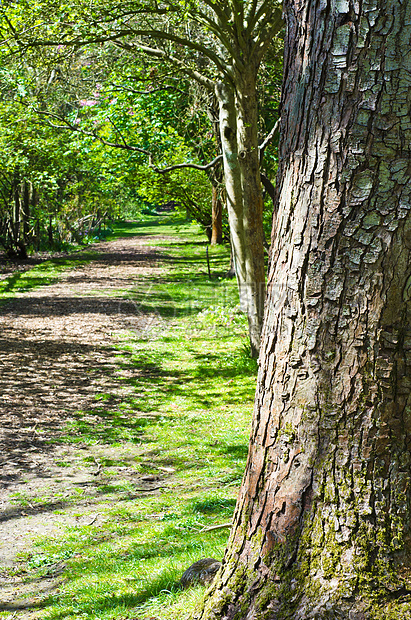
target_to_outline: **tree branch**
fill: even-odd
[[[263,15],[266,14],[265,22],[267,18],[270,19],[273,14],[279,11],[281,18],[282,16],[282,12],[278,5],[275,9],[273,6],[273,0],[266,0],[257,8],[256,6],[253,16],[249,15],[248,28],[250,33],[259,25],[260,19],[262,19]]]
[[[151,56],[167,60],[177,67],[187,75],[201,84],[209,90],[214,90],[214,81],[208,78],[196,70],[189,67],[181,60],[169,55],[164,51],[157,48],[153,48],[140,44],[129,44],[116,41],[116,45],[121,48],[128,50],[136,48]]]
[[[261,172],[260,171],[260,176],[261,182],[264,187],[264,188],[270,197],[274,205],[275,203],[275,187],[271,182],[266,175]]]
[[[217,23],[205,13],[197,9],[194,11],[190,11],[189,15],[193,21],[209,28],[212,33],[216,36],[232,57],[235,53],[235,52],[227,35],[227,33],[232,36],[233,34],[231,25],[224,14],[220,10],[219,12],[217,7],[211,3],[209,5],[217,16],[218,20]]]
[[[37,109],[33,109],[37,114],[43,116],[56,119],[60,122],[64,123],[64,125],[57,125],[48,120],[47,123],[53,128],[66,130],[68,129],[99,140],[103,145],[144,154],[148,156],[150,165],[152,165],[152,153],[148,150],[130,145],[125,142],[122,144],[108,141],[101,137],[96,131],[91,132],[83,129],[75,125],[66,119],[50,112],[42,111]],[[120,135],[122,140],[124,140],[123,136]]]
[[[99,140],[103,145],[115,148],[141,153],[147,155],[149,160],[149,165],[156,173],[163,174],[176,170],[186,168],[192,168],[198,170],[205,171],[219,164],[222,159],[222,153],[207,164],[203,165],[191,163],[176,164],[165,168],[159,168],[153,164],[153,154],[147,150],[127,144],[126,140],[120,131],[111,119],[107,119],[112,125],[121,138],[122,143],[111,142],[103,138],[95,131],[91,132],[80,128],[66,119],[59,116],[53,113],[34,109],[35,112],[40,115],[55,119],[65,124],[63,125],[58,125],[48,120],[48,125],[54,128],[66,130],[68,129]]]
[[[268,48],[271,44],[272,40],[278,33],[284,25],[281,9],[276,9],[273,16],[269,16],[260,24],[259,33],[254,43],[251,53],[257,57],[260,63]]]
[[[122,86],[114,84],[110,86],[110,92],[114,93],[119,92],[129,92],[134,94],[143,95],[151,95],[154,93],[165,91],[170,91],[180,93],[187,96],[187,92],[174,86],[169,86],[165,85],[157,88],[153,88],[152,90],[139,90],[135,89],[130,86]]]
[[[217,165],[222,159],[222,153],[206,165],[201,165],[189,163],[179,164],[174,165],[161,169],[158,168],[152,165],[151,166],[154,171],[161,174],[164,174],[177,169],[188,168],[193,168],[197,170],[201,170],[204,171],[209,169]]]
[[[89,37],[78,36],[53,40],[41,40],[39,39],[25,43],[21,41],[21,33],[16,32],[13,37],[20,46],[24,48],[31,47],[56,47],[60,45],[77,48],[96,43],[112,42],[123,48],[128,50],[136,48],[145,51],[151,49],[137,42],[128,43],[120,41],[129,36],[147,37],[156,40],[169,41],[199,52],[212,61],[219,71],[228,76],[230,75],[230,67],[214,52],[209,47],[165,31],[153,29],[143,29],[130,27],[121,29],[110,35],[104,33]],[[181,67],[186,66],[184,62],[174,58],[174,63],[178,61]],[[162,58],[168,58],[168,54],[163,51]],[[28,32],[25,29],[23,33]],[[201,76],[207,80],[205,76]]]
[[[278,131],[281,119],[279,118],[276,122],[272,129],[258,148],[259,148],[260,156],[260,166],[262,162],[264,157],[264,152],[267,146],[271,141],[276,133]]]
[[[219,70],[226,74],[229,70],[229,68],[225,62],[216,54],[210,48],[190,40],[164,31],[152,29],[153,30],[144,30],[131,28],[129,34],[136,36],[146,36],[158,40],[167,40],[181,45],[189,49],[195,50],[203,54],[213,62]]]

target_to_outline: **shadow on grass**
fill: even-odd
[[[117,260],[126,261],[139,261],[152,260],[159,257],[158,251],[153,257],[154,253],[149,251],[143,253],[121,252],[116,254],[96,252],[91,245],[86,249],[80,248],[63,256],[53,257],[51,252],[49,257],[36,255],[21,261],[7,261],[7,264],[19,266],[24,265],[29,268],[24,271],[16,271],[0,282],[0,296],[18,291],[28,291],[36,288],[54,283],[56,279],[56,273],[75,267],[78,263],[83,264],[97,258],[107,263],[111,263]],[[108,240],[112,240],[123,237],[136,237],[136,238],[161,234],[161,229],[175,228],[177,222],[169,220],[158,218],[150,222],[123,222],[115,223],[113,233]],[[173,257],[164,255],[164,260],[172,261]],[[151,232],[141,232],[145,228],[151,228]]]
[[[25,600],[20,601],[5,603],[0,603],[0,612],[8,612],[10,613],[19,611],[28,610],[40,609],[44,606],[41,602],[37,601]],[[15,618],[16,616],[14,614],[10,618]]]
[[[17,272],[7,278],[0,283],[0,294],[11,293],[15,291],[28,291],[34,288],[55,283],[58,278],[47,275],[42,276],[40,275],[34,276],[29,274],[32,272]]]
[[[154,314],[162,318],[174,318],[190,316],[211,305],[230,301],[232,294],[231,289],[227,289],[220,283],[207,282],[205,274],[194,278],[187,278],[174,282],[167,280],[145,283],[125,294],[121,290],[110,292],[111,299],[106,296],[99,297],[92,295],[83,297],[31,296],[29,300],[25,298],[18,298],[3,305],[0,311],[2,315],[13,314],[37,316],[68,316],[86,313],[108,315],[134,315],[136,318]],[[32,277],[26,287],[20,278],[25,274],[16,274],[8,292],[25,291],[55,282],[57,278],[43,277]],[[67,284],[78,282],[83,285],[88,282],[110,286],[110,278],[98,280],[75,274],[67,278]],[[116,288],[122,285],[114,275],[113,281]],[[127,278],[124,278],[124,285],[128,284]],[[7,292],[5,287],[2,292]]]
[[[58,440],[58,443],[62,442],[75,443],[102,443],[110,445],[116,444],[120,442],[129,441],[139,444],[151,442],[150,440],[144,437],[144,431],[146,427],[154,424],[158,421],[156,416],[146,417],[139,417],[135,411],[121,412],[102,410],[98,410],[79,412],[75,413],[73,419],[66,428],[66,432],[64,437]]]
[[[169,570],[146,581],[148,585],[137,593],[132,591],[122,594],[116,592],[98,593],[94,593],[91,602],[83,604],[77,602],[76,607],[79,613],[89,618],[94,617],[96,613],[100,614],[105,612],[109,613],[117,609],[123,611],[128,610],[141,605],[152,598],[164,593],[168,595],[181,589],[178,583],[177,576],[177,571]],[[48,620],[57,620],[67,617],[67,611],[60,612],[56,610],[48,613]],[[51,603],[46,599],[39,607],[46,608]]]
[[[97,254],[88,252],[69,256],[52,259],[46,259],[37,262],[33,268],[26,271],[21,271],[15,272],[0,282],[0,297],[5,294],[5,299],[0,301],[3,303],[9,299],[11,293],[20,292],[26,292],[36,288],[52,284],[57,281],[57,274],[80,264],[84,264],[90,262]]]
[[[140,398],[136,399],[132,394],[127,400],[131,408],[147,413],[157,412],[163,405],[174,400],[189,398],[193,408],[201,408],[206,409],[221,405],[221,386],[210,384],[210,378],[229,380],[237,376],[252,376],[255,370],[245,369],[241,373],[229,362],[225,365],[198,367],[193,371],[166,371],[159,367],[147,364],[139,358],[130,363],[122,364],[123,369],[131,369],[136,366],[142,369],[141,375],[124,381],[134,388],[136,393],[140,393]],[[224,397],[224,404],[237,403],[249,396],[249,386],[242,386],[238,384],[233,390],[226,393]],[[147,376],[151,377],[149,385],[144,380]],[[150,396],[155,393],[155,400]],[[144,393],[145,397],[141,398]]]
[[[143,283],[133,289],[127,299],[133,301],[141,312],[151,313],[155,312],[164,318],[189,316],[209,307],[231,304],[236,300],[236,292],[232,285],[227,285],[225,281],[208,280],[208,275],[204,272],[193,276],[182,275],[178,277],[163,279],[151,279],[150,283]]]
[[[225,438],[226,445],[205,446],[202,454],[178,452],[183,443],[195,445],[196,434],[209,422],[209,409],[223,403],[236,405],[243,398],[249,398],[249,386],[234,385],[222,393],[223,381],[239,374],[237,355],[224,357],[199,353],[198,343],[189,344],[184,340],[158,350],[145,341],[136,341],[118,357],[102,362],[103,348],[80,345],[78,350],[68,350],[69,344],[54,340],[49,352],[43,345],[43,335],[36,341],[20,342],[22,348],[13,349],[19,343],[10,339],[10,351],[18,352],[8,379],[13,388],[21,388],[24,396],[34,393],[34,388],[50,393],[54,408],[52,412],[58,419],[55,436],[49,441],[34,446],[50,452],[55,444],[70,443],[112,445],[128,442],[144,446],[141,451],[146,463],[156,467],[162,463],[183,469],[204,467],[218,454],[228,455],[224,463],[236,462],[242,452],[236,443],[236,432]],[[234,506],[233,499],[197,497],[192,510],[174,523],[161,524],[159,515],[149,515],[157,520],[153,528],[158,528],[147,543],[128,543],[128,538],[135,530],[126,523],[121,548],[114,543],[110,550],[105,546],[123,534],[121,522],[97,527],[73,527],[73,548],[82,550],[77,559],[70,559],[65,577],[70,584],[66,591],[50,596],[40,607],[49,608],[49,620],[86,615],[93,617],[101,611],[119,610],[120,614],[155,597],[176,591],[177,579],[182,571],[175,569],[158,569],[155,558],[163,558],[177,564],[185,552],[201,556],[223,552],[210,544],[204,554],[204,536],[198,532],[198,520],[207,519],[206,514],[230,515]],[[187,281],[181,273],[168,277],[165,287],[176,286],[175,290],[163,290],[158,303],[157,292],[152,291],[154,308],[166,316],[177,316],[170,306],[177,301],[178,317],[193,311],[185,302],[195,286],[211,289],[201,273]],[[128,480],[129,487],[99,481],[90,476],[90,480],[75,482],[86,499],[87,487],[93,487],[94,497],[103,493],[111,495],[112,504],[121,512],[120,500],[141,499],[141,493],[133,495],[133,479]],[[121,573],[132,574],[142,560],[150,560],[137,584],[125,585]],[[73,298],[53,307],[58,316],[73,313],[65,302],[84,303],[83,310],[87,307],[86,301]],[[9,409],[16,408],[15,435],[20,436],[19,424],[24,420],[24,397],[18,411],[14,400]],[[60,501],[54,504],[49,502],[36,506],[33,513],[25,508],[28,515],[64,506]],[[33,426],[27,421],[27,446],[21,443],[19,456],[23,457],[24,448],[33,448]],[[68,400],[89,385],[91,389],[81,406]],[[150,438],[151,426],[165,426],[165,432],[157,432],[165,441],[162,446],[157,438]],[[186,262],[191,270],[201,259],[192,256],[189,261],[179,256],[178,269]],[[179,407],[178,416],[167,416],[167,404],[173,405],[176,400]],[[168,445],[174,423],[178,425],[174,450]],[[144,524],[139,540],[146,540],[151,523]],[[69,368],[66,353],[71,353],[76,362],[75,369]],[[144,291],[142,309],[153,308]],[[110,300],[101,312],[114,312],[114,307]],[[47,421],[41,421],[37,430],[48,431]],[[97,552],[98,558],[88,559],[88,548]],[[181,366],[172,363],[179,360],[180,349],[184,349]],[[137,255],[128,253],[122,259],[135,260]],[[130,236],[136,237],[133,223],[129,229]],[[82,499],[77,496],[69,504],[81,503]],[[188,367],[184,365],[185,355],[191,358]],[[156,441],[153,452],[144,450]],[[225,534],[217,534],[216,541],[223,541]],[[58,542],[64,549],[69,539]],[[70,411],[69,420],[65,420],[66,407]],[[243,375],[252,374],[245,367]],[[124,376],[114,374],[119,368]],[[197,416],[203,426],[196,426]],[[10,456],[13,447],[10,435]],[[142,233],[148,232],[150,222]],[[121,571],[126,563],[128,571]],[[21,383],[15,387],[15,378]],[[209,342],[199,346],[209,347]],[[123,505],[126,511],[130,504]]]
[[[248,443],[241,444],[229,445],[223,447],[218,450],[219,453],[229,455],[236,459],[240,459],[244,460],[247,458],[248,454],[249,447]]]
[[[164,216],[154,216],[143,221],[131,220],[122,220],[111,222],[110,227],[113,232],[110,236],[109,240],[117,238],[141,236],[152,235],[152,232],[148,233],[144,231],[144,229],[151,228],[156,231],[156,234],[161,234],[161,229],[164,228],[166,230],[180,227],[188,224],[186,220],[178,219],[166,215]]]
[[[236,500],[232,498],[222,497],[208,497],[204,499],[196,499],[192,500],[191,505],[191,509],[193,513],[197,513],[210,514],[208,513],[217,514],[232,514],[234,509],[236,505]]]
[[[0,340],[2,355],[2,371],[0,379],[0,424],[2,432],[2,448],[0,460],[0,484],[6,488],[16,483],[28,473],[35,473],[37,479],[49,479],[54,475],[37,455],[46,454],[52,459],[57,446],[66,443],[71,432],[70,444],[88,439],[92,444],[101,439],[110,444],[125,441],[141,442],[145,427],[155,419],[155,413],[149,420],[144,413],[124,412],[120,409],[125,397],[120,389],[125,385],[116,372],[117,350],[80,342],[71,342],[47,339],[42,332],[31,334],[32,338],[24,339],[11,328]],[[136,367],[130,362],[133,375],[145,372],[141,382],[145,382],[154,370],[152,365]]]
[[[83,584],[79,583],[75,592],[76,607],[75,612],[93,617],[93,614],[116,610],[124,612],[140,606],[160,595],[168,596],[181,590],[179,580],[186,567],[187,557],[197,559],[205,555],[222,556],[226,534],[219,532],[212,542],[207,540],[188,520],[186,526],[176,514],[177,525],[168,524],[159,528],[153,540],[146,543],[132,543],[117,554],[105,554],[88,561],[84,559],[70,562],[70,572],[66,577],[75,584],[80,574],[85,579]],[[59,608],[63,607],[64,611],[52,607],[58,598],[50,595],[42,604],[43,609],[49,607],[48,620],[57,620],[67,616],[64,597],[73,598],[72,590],[70,594],[58,596]],[[119,587],[116,582],[118,574],[124,591],[122,574],[128,574],[130,584],[125,592],[119,593]],[[148,573],[142,575],[133,582],[133,572],[138,572],[140,564],[146,560]],[[155,566],[150,568],[150,561],[159,561],[161,567],[161,559],[170,561],[170,565],[159,570]],[[230,515],[233,509],[233,500],[220,498],[220,505],[226,503]],[[92,539],[89,546],[98,546],[99,541]],[[185,564],[179,567],[182,557]],[[213,512],[217,512],[219,507],[215,506]]]
[[[51,474],[38,463],[33,470],[33,458],[39,453],[52,453],[57,445],[79,443],[88,445],[98,443],[112,445],[123,442],[148,445],[152,440],[146,432],[148,427],[155,425],[173,425],[173,419],[164,414],[163,407],[176,401],[189,402],[191,409],[208,410],[221,404],[221,379],[227,380],[240,375],[236,356],[220,360],[211,354],[204,365],[204,356],[198,356],[201,363],[194,368],[165,370],[163,362],[174,359],[175,351],[171,350],[122,351],[120,357],[112,350],[85,344],[43,340],[18,340],[11,334],[1,339],[4,368],[0,382],[3,411],[0,417],[4,435],[0,480],[6,487],[23,476],[25,471],[35,473],[38,478],[48,478]],[[249,397],[249,386],[239,383],[227,389],[223,399],[226,405],[235,404]],[[44,413],[36,412],[37,421],[33,431],[33,421],[25,418],[24,412],[29,405],[38,408],[40,404]],[[225,453],[236,460],[245,454],[235,445],[231,450],[227,447]],[[192,418],[181,409],[178,425],[192,425]],[[191,443],[196,430],[192,429],[186,435],[187,446]],[[246,367],[242,375],[252,374]],[[112,373],[120,368],[121,374]],[[183,466],[183,461],[174,464]]]

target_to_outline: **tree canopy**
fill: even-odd
[[[254,355],[258,354],[265,289],[263,207],[260,168],[257,81],[262,60],[282,28],[281,8],[275,3],[266,1],[198,2],[108,2],[103,5],[82,1],[56,4],[46,0],[33,3],[11,2],[3,14],[3,28],[6,45],[22,54],[53,50],[51,55],[73,56],[77,50],[92,46],[99,52],[100,46],[108,46],[127,55],[135,67],[135,59],[143,56],[158,63],[151,71],[168,71],[174,79],[182,76],[197,83],[215,97],[218,114],[219,139],[224,167],[224,186],[233,254],[242,307],[248,316],[251,347]],[[265,187],[270,187],[264,174]]]

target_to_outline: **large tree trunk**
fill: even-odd
[[[411,615],[411,140],[410,82],[411,0],[336,1],[288,0],[285,6],[287,26],[279,182],[279,208],[273,230],[273,245],[254,420],[247,467],[235,515],[235,523],[221,570],[199,616],[203,620],[409,619]]]
[[[257,72],[257,67],[248,67],[238,79],[235,91],[228,83],[218,82],[216,89],[216,94],[220,108],[220,131],[222,147],[230,233],[240,297],[240,306],[247,315],[248,320],[251,352],[254,357],[258,355],[260,344],[265,293],[265,280],[262,205],[262,195],[260,178],[257,136],[257,109],[255,80]]]

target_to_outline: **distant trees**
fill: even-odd
[[[281,8],[271,0],[206,0],[175,2],[168,0],[160,2],[130,0],[126,2],[111,0],[103,4],[81,0],[76,0],[68,5],[44,0],[33,3],[10,1],[7,13],[9,35],[23,50],[35,46],[68,46],[72,48],[109,42],[132,55],[142,53],[172,67],[176,74],[182,74],[197,82],[215,96],[219,110],[219,130],[223,157],[225,193],[230,226],[231,240],[242,306],[248,317],[252,354],[256,356],[259,349],[265,291],[263,220],[263,209],[258,142],[258,119],[256,83],[260,65],[273,39],[282,28]]]
[[[25,256],[29,247],[39,250],[47,246],[55,247],[65,241],[80,240],[87,230],[91,230],[105,212],[114,213],[115,182],[107,176],[103,168],[89,157],[75,136],[64,136],[39,121],[38,115],[34,113],[31,106],[37,95],[27,70],[12,68],[7,70],[3,67],[0,85],[2,100],[0,104],[0,243],[9,255]]]
[[[98,233],[103,218],[140,211],[141,206],[173,200],[183,205],[192,216],[204,221],[203,213],[209,213],[211,190],[203,173],[183,170],[171,178],[156,174],[147,164],[146,148],[152,149],[158,164],[173,163],[192,158],[192,152],[185,139],[174,129],[170,121],[175,116],[181,124],[186,113],[186,94],[160,89],[156,92],[151,82],[145,93],[140,93],[126,75],[116,75],[104,65],[109,60],[93,50],[66,55],[65,50],[55,50],[54,54],[33,53],[7,59],[0,73],[0,145],[0,242],[9,255],[25,256],[28,248],[57,247],[66,241],[80,241]],[[142,148],[107,149],[105,144],[117,144],[121,147],[134,142],[140,143]],[[211,227],[211,213],[205,223]]]

